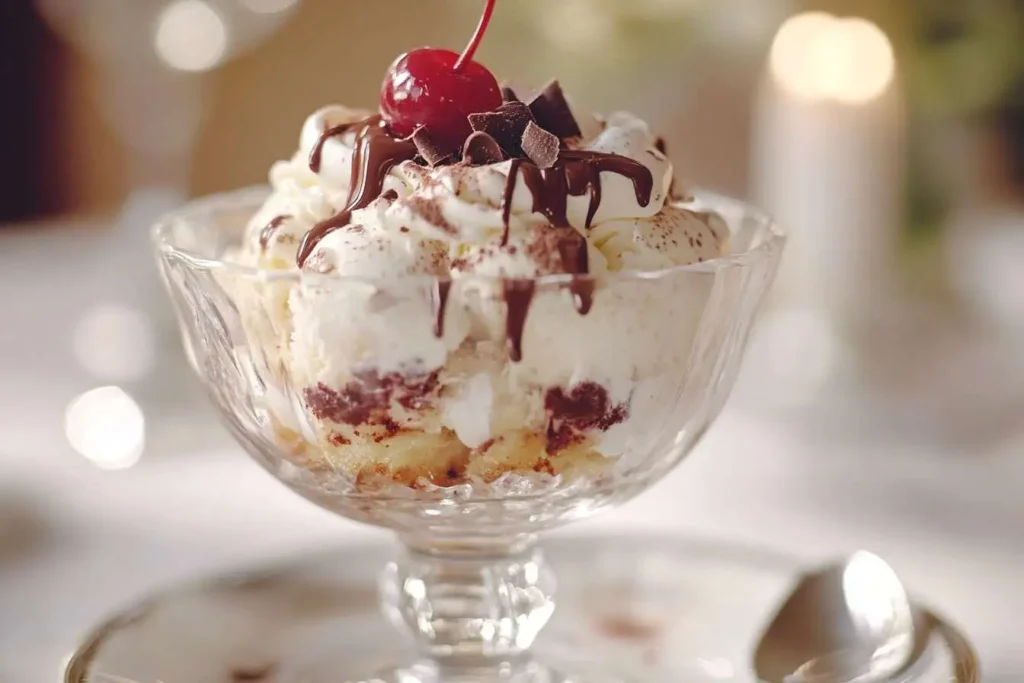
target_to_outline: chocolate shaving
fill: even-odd
[[[542,169],[552,168],[558,159],[560,150],[560,141],[557,136],[530,121],[522,137],[522,147],[527,157]]]
[[[411,138],[420,156],[431,166],[436,166],[452,159],[456,156],[457,150],[450,148],[434,135],[424,126],[420,126],[413,134]]]
[[[501,88],[502,98],[504,103],[521,102],[521,100],[516,93],[511,87],[507,86],[502,86]]]
[[[571,110],[558,81],[554,80],[549,83],[528,105],[535,119],[540,126],[561,139],[582,137],[582,132]]]
[[[522,156],[521,139],[529,123],[533,121],[533,115],[528,107],[520,102],[508,102],[494,111],[468,115],[470,125],[474,131],[486,133],[496,140],[506,154],[513,158]]]
[[[501,146],[491,135],[481,131],[477,131],[470,135],[465,144],[462,153],[463,161],[471,166],[480,166],[501,163],[505,159]]]

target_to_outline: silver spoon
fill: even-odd
[[[764,683],[873,683],[891,680],[912,666],[924,653],[931,631],[930,622],[915,618],[915,611],[904,587],[891,567],[876,555],[862,551],[854,554],[844,562],[804,576],[794,592],[779,611],[761,638],[754,659],[755,672]]]

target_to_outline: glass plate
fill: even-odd
[[[93,633],[70,661],[65,683],[344,683],[376,680],[374,674],[409,659],[410,649],[378,609],[375,569],[388,559],[388,547],[354,546],[295,561],[283,566],[202,582],[160,594],[118,615]],[[567,679],[680,683],[756,683],[750,662],[761,632],[794,585],[802,568],[798,561],[780,554],[682,538],[644,535],[637,537],[554,538],[545,546],[560,578],[555,616],[538,641],[540,655],[570,663]],[[940,620],[923,657],[905,681],[976,681],[977,665],[965,638]]]

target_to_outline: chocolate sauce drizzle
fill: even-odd
[[[628,178],[632,181],[638,205],[645,207],[651,202],[654,186],[654,179],[649,169],[635,160],[620,155],[580,150],[562,150],[555,165],[548,169],[543,169],[526,159],[513,159],[502,201],[503,232],[500,245],[506,246],[509,240],[512,200],[519,181],[520,173],[533,198],[533,210],[544,214],[554,226],[571,227],[567,214],[569,197],[589,195],[590,199],[585,225],[586,230],[590,228],[603,200],[602,172],[611,172]],[[577,312],[584,316],[592,309],[595,286],[589,276],[589,264],[587,246],[585,239],[576,255],[562,253],[563,264],[573,264],[571,271],[575,276],[569,286]],[[520,347],[521,340],[509,338],[510,349]],[[515,327],[510,321],[508,328],[510,335]]]
[[[580,315],[587,315],[593,307],[595,284],[592,279],[579,277],[578,276],[573,278],[569,286],[569,290],[573,297],[574,306]]]
[[[504,282],[503,292],[507,307],[506,319],[506,335],[508,352],[511,361],[518,362],[522,360],[522,341],[527,317],[535,292],[535,284],[534,280],[518,279],[509,279]]]
[[[513,195],[517,185],[519,172],[524,163],[524,159],[516,158],[511,163],[501,206],[502,213],[503,229],[501,240],[501,247],[507,246],[510,235],[510,225]]]
[[[570,268],[574,276],[568,287],[573,299],[576,311],[581,315],[586,315],[592,310],[595,287],[595,283],[589,276],[589,253],[588,242],[584,239],[579,242],[578,247],[573,254],[573,244],[568,241],[562,242],[559,246],[563,264]]]
[[[261,231],[259,239],[259,243],[263,250],[266,250],[270,241],[275,233],[284,223],[293,217],[289,215],[281,215],[272,219]]]
[[[318,174],[321,169],[323,152],[326,144],[330,139],[342,135],[358,125],[362,125],[365,121],[358,122],[350,122],[331,127],[324,131],[318,139],[311,151],[309,159],[309,167],[311,171]]]
[[[396,165],[414,158],[417,153],[416,145],[410,141],[394,138],[388,133],[380,115],[374,115],[361,122],[336,126],[325,131],[314,146],[310,158],[310,169],[319,173],[323,148],[328,140],[351,129],[356,128],[355,149],[353,157],[349,202],[343,209],[330,218],[317,224],[304,236],[298,252],[297,264],[301,268],[319,243],[330,233],[350,223],[353,212],[364,208],[381,195],[385,178],[390,170]]]
[[[434,320],[434,333],[437,338],[443,338],[444,334],[444,330],[445,316],[452,285],[451,280],[437,280],[434,284],[434,290],[432,296],[432,301]]]
[[[634,160],[620,155],[580,150],[563,150],[554,166],[548,169],[541,169],[528,160],[516,159],[511,166],[503,200],[503,244],[507,244],[512,199],[522,170],[523,179],[533,196],[533,211],[543,213],[554,226],[570,226],[567,214],[569,196],[583,196],[589,193],[590,199],[585,227],[589,229],[599,209],[603,196],[601,173],[609,172],[628,177],[632,181],[638,205],[645,207],[651,202],[654,186],[654,180],[649,168]]]

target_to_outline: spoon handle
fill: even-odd
[[[979,662],[974,649],[971,645],[959,632],[933,613],[927,610],[922,610],[924,618],[928,620],[930,627],[943,638],[952,654],[954,665],[954,683],[980,683],[981,679]]]

